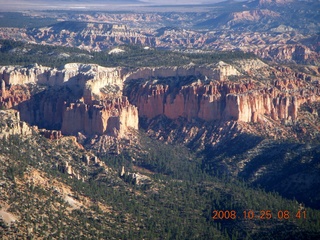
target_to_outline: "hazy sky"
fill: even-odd
[[[106,3],[104,4],[111,3],[115,4],[117,3],[121,4],[126,3],[145,3],[161,5],[164,4],[192,4],[211,3],[220,2],[224,0],[0,0],[0,6],[5,5],[18,5],[22,4],[31,5],[37,4],[44,5],[48,4],[47,5],[60,3],[81,4],[101,4]]]
[[[129,7],[135,7],[143,5],[170,5],[191,4],[195,4],[214,3],[224,1],[222,0],[0,0],[0,11],[8,11],[31,10],[55,9],[60,10],[62,9],[66,10],[70,9],[97,10],[97,9],[101,10],[105,9],[114,10],[125,10]]]
[[[210,3],[220,2],[223,0],[141,0],[141,2],[143,2],[155,4],[187,4],[193,4]]]

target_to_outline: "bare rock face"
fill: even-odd
[[[272,89],[268,90],[262,91],[256,91],[246,94],[229,94],[226,99],[226,107],[225,116],[230,119],[233,119],[245,122],[256,122],[264,115],[269,115],[272,119],[277,120],[281,119],[286,120],[294,120],[297,118],[298,108],[301,104],[312,98],[311,96],[291,96],[279,93],[279,92]]]
[[[148,67],[144,68],[140,68],[134,71],[128,73],[125,77],[126,81],[137,79],[156,78],[160,77],[161,78],[171,77],[188,76],[205,76],[219,80],[223,80],[227,78],[226,77],[234,75],[239,75],[239,73],[235,67],[222,61],[221,61],[216,64],[209,65],[203,66],[197,66],[191,63],[191,64],[185,66],[175,67],[177,66],[167,67],[160,67],[152,68]]]
[[[259,5],[262,6],[273,4],[287,4],[294,1],[292,0],[259,0]]]
[[[7,109],[12,108],[18,105],[20,103],[29,100],[31,96],[28,87],[20,85],[15,86],[17,85],[12,86],[8,89],[6,88],[6,84],[4,80],[2,80],[2,85],[0,95],[0,106]]]
[[[71,103],[65,107],[61,130],[63,134],[73,135],[79,132],[90,135],[95,134],[101,135],[105,134],[113,136],[123,136],[128,127],[138,129],[138,109],[130,104],[125,96],[120,99],[120,98],[95,103],[98,103],[93,105],[82,103]]]
[[[204,66],[191,65],[174,67],[141,68],[129,71],[123,68],[106,68],[96,65],[76,64],[67,64],[61,70],[42,68],[49,72],[46,76],[51,76],[53,71],[57,77],[53,79],[46,78],[47,85],[41,90],[35,90],[34,86],[38,83],[44,83],[43,74],[34,74],[36,68],[43,69],[34,65],[28,70],[30,78],[26,78],[23,74],[25,70],[17,68],[3,67],[2,76],[8,76],[1,82],[0,99],[1,107],[18,109],[22,120],[38,127],[61,132],[46,132],[49,138],[59,138],[60,134],[69,135],[76,135],[80,133],[86,136],[105,135],[116,137],[124,137],[129,128],[138,129],[138,116],[145,117],[151,119],[162,114],[170,119],[186,118],[189,122],[197,118],[206,121],[222,120],[222,121],[261,122],[265,117],[275,120],[296,121],[299,106],[306,102],[312,102],[319,99],[319,84],[308,74],[294,71],[287,67],[272,67],[257,59],[255,60],[237,60],[232,65],[221,62]],[[20,83],[30,83],[18,85],[20,74],[24,80]],[[314,75],[316,69],[307,69]],[[122,96],[122,89],[127,97]]]
[[[270,59],[278,59],[278,61],[287,62],[293,61],[298,62],[306,62],[307,60],[312,63],[312,61],[316,63],[318,60],[318,54],[312,51],[307,47],[302,45],[294,44],[286,44],[288,45],[276,46],[269,46],[254,50],[254,53],[258,55],[260,57]]]
[[[228,24],[235,24],[242,21],[257,21],[261,19],[263,17],[269,16],[270,17],[280,17],[280,15],[279,13],[264,9],[265,10],[255,10],[247,11],[237,12],[230,14],[230,17],[232,21]]]
[[[28,135],[32,134],[33,130],[28,124],[22,121],[20,121],[20,115],[18,111],[14,110],[0,110],[0,138],[4,137],[6,138],[10,135],[16,135],[14,134],[23,135]]]
[[[0,75],[3,79],[1,84],[0,101],[1,106],[5,108],[15,108],[20,111],[22,119],[33,125],[52,130],[61,130],[61,133],[66,135],[75,134],[81,132],[88,135],[99,134],[107,134],[117,137],[121,137],[125,132],[128,127],[138,129],[138,116],[137,107],[131,106],[126,97],[122,97],[122,91],[124,70],[116,68],[107,68],[96,65],[72,63],[66,65],[60,70],[35,65],[28,68],[16,67],[2,67],[0,70]],[[55,133],[45,132],[44,134],[51,138],[59,138],[60,132]],[[44,89],[34,91],[33,87],[39,84],[44,85]]]
[[[135,44],[150,47],[175,50],[177,49],[195,51],[201,50],[208,51],[226,50],[233,51],[241,50],[247,52],[258,53],[260,57],[272,60],[276,62],[287,62],[307,64],[319,63],[318,38],[319,21],[317,21],[319,5],[317,1],[271,0],[255,0],[247,1],[235,8],[228,4],[221,6],[221,11],[208,13],[205,9],[199,12],[187,13],[115,13],[111,14],[105,13],[75,13],[63,17],[64,21],[49,26],[31,29],[4,27],[0,29],[0,39],[11,39],[41,44],[46,44],[58,46],[70,46],[93,51],[104,51],[123,44]]]
[[[155,40],[154,36],[149,37],[136,31],[131,30],[126,25],[120,24],[98,23],[88,22],[64,21],[51,26],[30,30],[26,32],[27,35],[32,36],[32,40],[38,42],[54,43],[58,41],[63,45],[69,45],[71,44],[83,49],[99,51],[103,50],[115,45],[126,44],[134,44],[151,45]]]
[[[99,89],[108,84],[119,84],[121,87],[123,82],[121,69],[115,68],[108,68],[93,64],[69,63],[64,66],[60,69],[46,67],[36,64],[28,67],[6,66],[0,68],[0,79],[4,80],[6,85],[22,85],[30,83],[37,84],[42,84],[48,86],[62,86],[66,85],[72,88],[78,84],[83,89],[88,88],[95,94],[99,94]]]
[[[2,98],[6,98],[6,85],[4,80],[1,80],[1,96]]]
[[[61,69],[52,69],[40,66],[36,64],[27,68],[11,67],[2,67],[0,73],[3,78],[1,92],[1,105],[7,108],[14,107],[20,111],[22,119],[33,125],[52,130],[61,130],[61,134],[72,135],[81,132],[86,135],[105,134],[112,136],[122,136],[126,131],[128,127],[138,128],[138,109],[131,105],[126,97],[122,97],[123,82],[138,78],[160,77],[165,78],[171,76],[208,76],[222,81],[229,76],[240,74],[235,67],[220,61],[219,63],[208,66],[195,66],[191,64],[187,66],[179,67],[142,68],[133,71],[117,68],[107,68],[96,65],[72,63],[66,65]],[[154,112],[146,114],[151,117],[162,113],[163,105],[162,100],[153,102],[151,107]],[[33,94],[31,89],[34,84],[42,84],[52,88]],[[178,112],[173,105],[166,104],[166,114],[176,117]],[[196,110],[196,106],[188,105],[191,112]],[[146,113],[142,105],[141,112]],[[51,138],[56,138],[50,134],[46,133]],[[6,90],[6,85],[12,86]],[[191,113],[192,117],[197,115]],[[145,107],[150,109],[150,105]]]
[[[219,120],[233,120],[245,122],[257,122],[267,116],[275,120],[279,120],[292,121],[296,120],[299,106],[306,102],[312,102],[319,99],[319,87],[316,83],[310,84],[305,80],[310,79],[302,74],[295,73],[290,70],[280,69],[280,73],[276,70],[272,70],[275,77],[280,74],[284,71],[289,79],[282,80],[280,77],[273,81],[264,83],[248,79],[235,82],[210,79],[206,76],[188,76],[179,78],[174,75],[171,77],[146,80],[142,81],[138,84],[133,81],[128,83],[131,89],[128,93],[130,101],[138,107],[140,116],[146,117],[150,119],[160,115],[164,115],[170,119],[177,119],[182,116],[190,121],[195,118],[199,118],[206,121]],[[248,74],[260,68],[265,68],[266,64],[258,61],[254,62],[240,62],[236,64],[241,65],[241,71],[245,71]]]
[[[62,136],[62,135],[61,131],[53,130],[39,129],[40,134],[41,134],[45,137],[52,140],[56,140],[61,138]]]

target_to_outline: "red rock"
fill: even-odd
[[[122,136],[129,126],[137,130],[138,126],[138,109],[130,104],[125,96],[121,98],[114,99],[111,101],[103,101],[101,105],[91,105],[83,103],[74,103],[66,104],[63,112],[61,132],[67,135],[76,135],[79,131],[87,135],[99,134],[98,135],[106,134],[114,136]]]
[[[150,118],[163,114],[171,119],[176,119],[179,117],[184,117],[190,120],[194,118],[200,118],[207,121],[216,120],[237,120],[245,122],[257,122],[264,115],[268,115],[273,119],[296,120],[298,109],[301,104],[307,101],[313,101],[320,98],[318,96],[319,89],[303,91],[299,91],[302,85],[301,81],[297,80],[275,80],[274,87],[269,89],[257,87],[251,82],[242,83],[222,82],[215,81],[208,84],[198,83],[184,86],[180,88],[170,89],[168,85],[150,84],[144,84],[139,86],[134,93],[136,94],[134,103],[138,106],[140,116],[144,116]],[[289,95],[288,91],[292,91]]]

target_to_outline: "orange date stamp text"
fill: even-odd
[[[298,210],[294,212],[290,212],[289,210],[280,210],[276,211],[266,210],[255,211],[251,210],[245,210],[241,212],[237,212],[236,210],[213,210],[212,215],[212,219],[215,220],[227,220],[246,219],[250,220],[255,219],[267,220],[274,219],[282,220],[295,219],[305,219],[307,218],[307,214],[305,210]]]

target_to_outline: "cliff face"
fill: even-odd
[[[118,98],[101,102],[96,102],[92,105],[83,103],[73,103],[66,105],[63,114],[61,131],[65,134],[74,135],[82,131],[85,134],[96,134],[101,135],[105,134],[113,136],[123,136],[129,126],[130,127],[138,130],[138,112],[136,107],[130,105],[126,97]]]
[[[46,67],[36,64],[29,67],[22,67],[8,66],[0,67],[0,79],[3,79],[6,85],[10,85],[39,84],[50,86],[62,86],[66,85],[70,87],[79,86],[84,90],[91,90],[95,94],[99,94],[99,89],[108,84],[117,84],[122,87],[123,78],[123,74],[119,68],[108,68],[93,64],[69,63],[64,66],[60,69]]]
[[[28,87],[19,85],[20,86],[12,86],[7,88],[4,80],[2,80],[1,83],[0,102],[0,106],[7,109],[12,108],[16,106],[20,103],[28,100],[31,96]]]
[[[23,33],[24,29],[16,29],[13,34],[8,30],[0,29],[0,36],[5,39],[16,39],[23,40],[27,39],[31,42],[44,43],[63,46],[72,46],[91,51],[103,51],[120,45],[127,44],[140,45],[150,47],[170,49],[201,49],[205,51],[209,49],[215,51],[238,51],[251,52],[262,58],[278,62],[292,62],[306,64],[319,64],[319,53],[317,49],[319,42],[315,33],[309,37],[307,30],[304,34],[291,27],[290,22],[284,23],[280,21],[282,13],[265,10],[252,10],[250,11],[237,12],[221,17],[224,21],[217,23],[219,27],[214,30],[220,32],[220,34],[213,33],[203,33],[202,31],[181,29],[167,30],[155,29],[146,34],[142,31],[136,32],[116,32],[103,34],[89,30],[82,34],[73,32],[67,33],[62,30],[57,32],[52,31],[47,33],[44,29],[39,29],[39,33],[33,32],[27,32]],[[212,28],[212,23],[218,19],[213,19],[204,22],[204,26],[199,26]],[[310,24],[314,29],[318,29],[318,23],[312,24],[308,23],[304,23],[304,29],[309,29],[307,24]],[[45,73],[43,77],[46,81],[49,73]],[[53,74],[50,78],[54,81],[57,75]],[[26,72],[25,74],[34,74],[32,73]]]
[[[224,121],[261,122],[266,118],[276,120],[293,121],[297,119],[298,108],[304,103],[319,100],[319,85],[316,81],[317,77],[295,71],[287,67],[272,67],[258,60],[239,60],[230,65],[223,62],[204,66],[197,66],[190,64],[186,66],[174,67],[141,68],[130,71],[126,69],[116,68],[106,68],[95,65],[73,64],[67,64],[64,68],[59,70],[36,66],[26,69],[22,68],[2,67],[2,74],[4,78],[1,84],[0,99],[1,106],[7,108],[14,108],[19,110],[22,120],[34,125],[51,130],[61,130],[62,134],[75,135],[79,132],[86,135],[95,135],[124,136],[128,128],[138,129],[138,116],[145,117],[149,119],[162,115],[170,119],[186,118],[189,122],[197,118],[206,121],[220,120]],[[46,82],[46,87],[35,87]],[[314,73],[314,68],[307,70]],[[55,78],[47,77],[54,75],[55,72]],[[126,97],[122,96],[122,89]]]
[[[65,65],[63,69],[52,69],[36,65],[28,68],[16,67],[2,67],[0,70],[0,77],[4,78],[1,83],[0,102],[1,106],[5,108],[16,108],[20,113],[23,120],[33,125],[52,130],[61,130],[62,134],[76,134],[81,131],[87,135],[100,134],[106,134],[117,137],[121,137],[129,127],[138,129],[138,117],[137,108],[131,105],[125,97],[122,97],[123,75],[123,69],[111,68],[107,68],[96,65],[80,64],[74,63]],[[39,84],[45,87],[38,89]]]
[[[235,67],[222,61],[218,62],[218,63],[206,66],[198,66],[191,64],[184,66],[174,67],[176,66],[168,67],[157,67],[153,68],[147,67],[138,69],[127,73],[124,80],[128,81],[137,79],[162,78],[176,77],[187,76],[205,76],[219,80],[225,80],[229,76],[236,75],[240,74]]]
[[[33,129],[24,122],[20,121],[20,115],[18,111],[12,110],[0,110],[0,136],[1,138],[16,134],[23,135],[28,135],[32,134]]]
[[[290,80],[284,80],[278,79],[264,84],[250,79],[240,80],[238,82],[211,80],[202,76],[194,77],[168,77],[162,80],[161,78],[142,81],[138,84],[132,80],[128,83],[130,89],[129,93],[129,100],[137,106],[139,110],[139,115],[149,118],[153,118],[159,115],[164,115],[171,119],[176,119],[180,117],[186,117],[189,121],[196,117],[206,121],[217,120],[234,120],[246,122],[256,122],[261,120],[265,115],[275,120],[296,120],[299,106],[303,103],[315,101],[319,99],[319,85],[309,84],[303,79],[309,78],[302,74],[291,73],[287,76]],[[252,72],[248,64],[244,64],[243,68],[248,73]],[[279,74],[286,69],[280,69],[280,72],[272,74]]]
[[[229,25],[233,25],[238,23],[242,21],[257,21],[264,17],[269,17],[273,18],[280,17],[280,15],[279,13],[264,9],[262,10],[256,10],[237,12],[231,13],[229,17],[230,18]]]
[[[26,35],[30,37],[32,41],[39,42],[54,43],[58,42],[62,45],[73,45],[83,49],[94,50],[98,51],[107,49],[114,45],[129,44],[155,45],[155,37],[146,35],[132,30],[125,25],[121,24],[95,23],[90,22],[68,21],[64,22],[60,22],[51,26],[29,30],[26,31]]]
[[[318,61],[318,54],[312,51],[311,50],[311,49],[306,46],[301,45],[297,44],[286,44],[288,45],[278,46],[269,46],[263,47],[259,49],[254,50],[254,53],[258,56],[262,58],[269,59],[277,59],[278,61],[285,62],[296,61],[294,62],[302,63],[307,61],[317,63]]]
[[[122,96],[123,83],[132,79],[156,77],[166,78],[172,76],[208,76],[215,79],[222,80],[231,75],[239,75],[238,71],[232,66],[223,62],[220,62],[211,66],[197,66],[191,65],[183,67],[173,67],[143,68],[130,71],[118,68],[106,68],[96,65],[79,64],[75,63],[67,64],[61,69],[53,69],[37,65],[26,68],[20,67],[1,67],[0,76],[3,80],[1,84],[1,106],[8,108],[15,108],[19,111],[23,120],[33,125],[52,130],[61,130],[62,134],[73,135],[81,132],[86,135],[103,134],[114,136],[123,136],[128,127],[138,129],[138,109],[130,104],[127,98]],[[153,102],[151,111],[149,105],[140,105],[141,111],[151,117],[163,113],[162,102]],[[174,105],[167,104],[165,112],[173,117],[178,116]],[[196,110],[196,106],[188,105],[191,112]],[[143,87],[138,91],[144,91]],[[44,86],[41,90],[39,85]],[[168,96],[168,102],[171,101]]]

